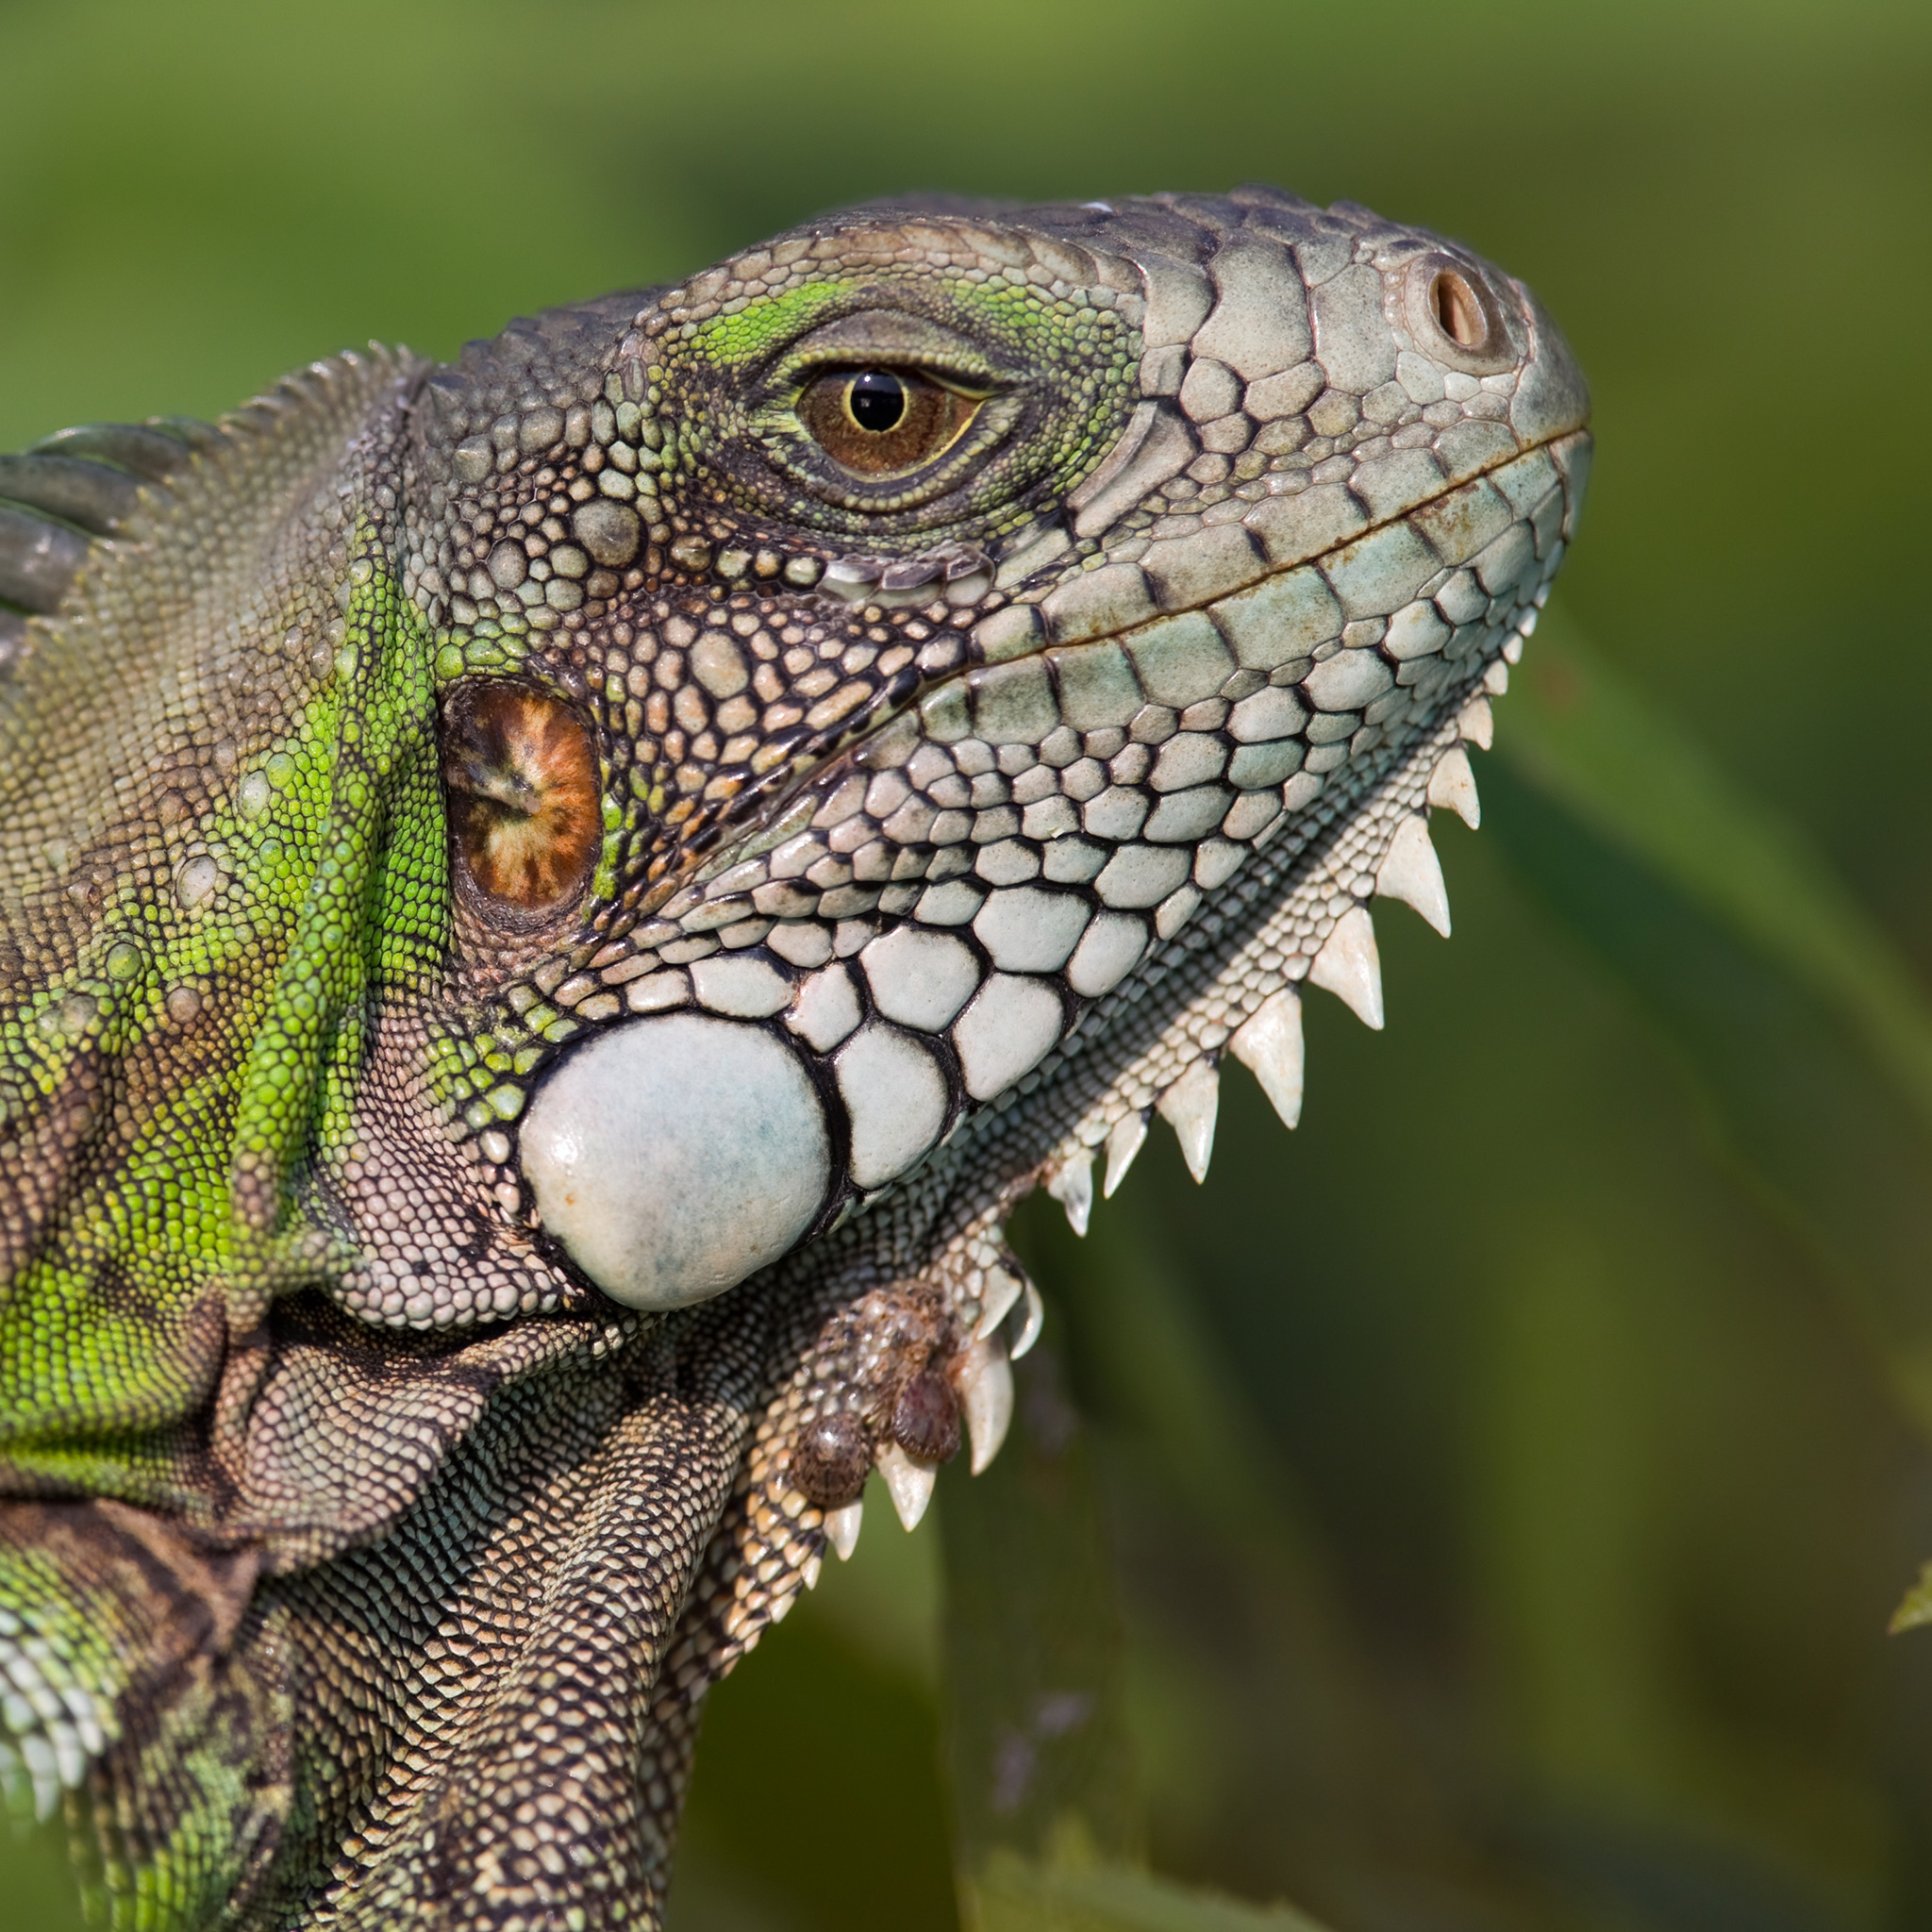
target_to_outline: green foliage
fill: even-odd
[[[945,1559],[946,1711],[956,1856],[974,1917],[987,1927],[1000,1926],[1049,1873],[1142,1861],[1145,1837],[1127,1716],[1123,1634],[1093,1461],[1049,1353],[1018,1364],[1019,1413],[1005,1450],[978,1480],[956,1488],[940,1518]]]
[[[1178,1887],[1132,1869],[1109,1868],[1039,1871],[1009,1856],[994,1859],[977,1885],[980,1923],[1008,1932],[1324,1932],[1314,1921],[1286,1906],[1257,1908],[1196,1889]]]
[[[1739,794],[1674,722],[1644,703],[1560,621],[1544,628],[1511,712],[1504,770],[1527,791],[1505,791],[1500,835],[1522,874],[1637,994],[1701,1089],[1724,1144],[1840,1285],[1922,1429],[1932,1423],[1932,1008],[1894,947],[1802,837],[1771,808]]]
[[[0,446],[86,418],[220,410],[290,367],[373,334],[442,355],[518,310],[682,274],[824,205],[911,187],[1058,196],[1267,177],[1459,233],[1539,289],[1595,384],[1600,462],[1582,539],[1499,715],[1480,836],[1439,829],[1457,929],[1446,947],[1397,908],[1379,920],[1391,1023],[1379,1037],[1311,996],[1307,1122],[1291,1141],[1230,1067],[1213,1174],[1195,1191],[1161,1131],[1082,1244],[1038,1201],[1016,1230],[1047,1291],[1061,1407],[1080,1420],[1053,1479],[1032,1419],[986,1477],[946,1473],[932,1522],[907,1539],[875,1496],[860,1548],[712,1699],[673,1914],[682,1932],[948,1926],[950,1787],[968,1907],[984,1927],[1291,1926],[1290,1897],[1341,1932],[1442,1926],[1591,1932],[1907,1932],[1932,1920],[1932,1650],[1884,1626],[1932,1541],[1927,968],[1932,968],[1932,669],[1923,582],[1929,396],[1916,371],[1932,282],[1927,10],[1901,4],[1388,7],[991,1],[679,9],[630,0],[178,5],[18,0],[1,12]],[[984,1755],[1061,1688],[1093,1696],[1087,1723],[1032,1741],[1052,1806],[993,1814]],[[49,1851],[3,1847],[8,1924],[63,1927]]]

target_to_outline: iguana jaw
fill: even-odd
[[[1334,540],[1257,559],[1227,545],[1185,582],[1186,544],[1134,559],[1146,603],[1124,624],[1093,623],[1077,596],[1104,572],[1069,573],[1065,554],[1001,559],[1013,602],[974,629],[985,662],[936,684],[900,719],[810,774],[775,823],[718,858],[660,913],[691,942],[757,916],[764,891],[846,891],[814,868],[836,857],[840,829],[870,818],[881,833],[914,793],[937,811],[957,809],[912,761],[942,751],[970,795],[974,777],[1052,772],[1061,775],[1018,811],[1067,798],[1064,774],[1134,742],[1133,716],[1079,715],[1079,757],[1056,764],[1041,753],[1068,719],[1025,716],[1044,667],[1057,708],[1083,684],[1076,668],[1115,653],[1132,665],[1138,704],[1170,712],[1161,748],[1192,733],[1191,705],[1235,705],[1378,660],[1394,690],[1424,696],[1397,741],[1364,742],[1362,713],[1312,774],[1306,732],[1298,769],[1243,791],[1252,817],[1220,824],[1193,845],[1234,867],[1175,887],[1201,899],[1120,908],[1153,930],[1128,978],[1083,1002],[1044,1058],[991,1107],[956,1108],[943,1144],[882,1190],[871,1210],[796,1250],[717,1306],[747,1324],[775,1320],[772,1391],[690,1614],[675,1681],[721,1675],[816,1575],[824,1548],[849,1555],[860,1524],[859,1482],[875,1465],[903,1521],[916,1522],[934,1488],[935,1460],[898,1414],[903,1391],[934,1374],[953,1394],[978,1469],[996,1452],[1012,1405],[1010,1360],[1039,1334],[1041,1304],[1002,1239],[1013,1201],[1043,1182],[1082,1229],[1097,1185],[1119,1186],[1158,1107],[1199,1176],[1211,1150],[1220,1058],[1243,1059],[1291,1125],[1302,1104],[1300,988],[1312,980],[1379,1025],[1382,1001],[1369,905],[1376,895],[1403,898],[1442,929],[1448,909],[1424,823],[1430,808],[1477,812],[1464,741],[1488,743],[1490,697],[1501,691],[1574,527],[1588,472],[1587,398],[1560,341],[1527,293],[1521,297],[1532,379],[1519,382],[1524,432],[1499,456]],[[864,925],[840,958],[841,921],[821,911],[829,945],[784,964],[794,1021],[813,1012],[841,969],[858,1000],[877,1011]],[[991,954],[977,921],[1001,896],[1060,887],[1044,872],[1048,848],[1087,838],[1086,807],[1120,782],[1110,769],[1101,789],[1078,800],[1079,830],[1040,840],[1041,876],[1013,884],[980,878],[978,858],[937,890],[972,876],[984,898],[963,926]],[[722,1012],[704,967],[735,952],[715,941],[709,956],[626,981],[688,1011]],[[1206,625],[1228,656],[1213,681],[1152,688],[1179,662]],[[1407,532],[1429,551],[1405,581],[1395,556]],[[1095,489],[1145,490],[1127,457]],[[1343,692],[1328,691],[1308,720],[1344,716]],[[918,917],[929,873],[902,928],[962,932]],[[873,800],[873,785],[898,773],[908,798]],[[817,1053],[838,1068],[841,1018]],[[1442,668],[1427,686],[1400,679],[1416,665]],[[924,1053],[930,1035],[886,1019]],[[1286,742],[1262,731],[1250,741],[1257,756]],[[1242,671],[1255,674],[1238,696],[1218,697]],[[1090,744],[1090,731],[1114,731],[1121,745]]]
[[[985,776],[1044,740],[1047,757],[1024,756],[1032,780],[1012,832],[1033,824],[1044,855],[998,873],[1001,841],[984,840],[973,873],[899,890],[910,920],[894,937],[861,938],[845,961],[830,935],[816,964],[729,950],[628,980],[664,1017],[638,1017],[564,1058],[521,1132],[526,1177],[546,1223],[606,1291],[640,1306],[675,1306],[714,1291],[898,1182],[949,1133],[1021,1079],[1048,1109],[1076,1027],[1089,1058],[1115,1015],[1141,996],[1141,977],[1256,856],[1296,828],[1332,780],[1347,786],[1368,731],[1395,715],[1402,742],[1481,699],[1574,525],[1589,439],[1578,431],[1540,446],[1291,569],[1143,624],[945,678],[916,705],[836,760],[826,760],[770,818],[796,828],[774,848],[768,825],[727,849],[684,899],[684,935],[716,932],[721,908],[877,839],[890,845],[893,813],[960,762],[939,746],[989,746]],[[1178,1076],[1102,1095],[1074,1123],[1055,1180],[1076,1202],[1095,1135],[1109,1142],[1108,1191],[1124,1171],[1150,1101],[1176,1089]],[[741,1090],[707,1079],[707,1060],[733,1051],[745,1022],[785,1014],[789,1051],[765,1056],[772,1132],[749,1139]],[[1364,913],[1320,953],[1293,953],[1274,993],[1308,973],[1381,1023],[1372,940]],[[1235,1046],[1292,1112],[1297,1046],[1281,999]],[[1446,924],[1446,904],[1418,820],[1388,867],[1384,888]],[[1473,795],[1464,758],[1425,731],[1437,803]],[[1203,1167],[1211,1127],[1201,1124],[1211,1086],[1199,1079],[1168,1106]],[[1153,809],[1114,778],[1134,779],[1133,719],[1153,708],[1169,715],[1141,758]],[[598,1083],[654,1096],[626,1131],[585,1100]],[[682,1275],[688,1228],[733,1225],[742,1241],[703,1242],[704,1266]],[[747,1200],[817,1201],[772,1221],[738,1211]],[[1108,776],[1074,742],[1120,740]],[[1211,1058],[1254,1014],[1244,1013],[1199,1051]],[[794,1060],[810,1069],[812,1087],[797,1091]],[[636,1176],[668,1176],[641,1195]]]

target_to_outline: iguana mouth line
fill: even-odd
[[[762,802],[757,818],[737,826],[722,825],[717,842],[690,874],[664,883],[660,906],[684,886],[704,882],[737,862],[754,843],[798,805],[801,796],[841,761],[862,757],[865,747],[929,698],[992,664],[1040,657],[1055,644],[1044,639],[1009,658],[981,658],[952,668],[924,682],[887,709],[863,715],[862,722],[791,771],[787,788]],[[1307,567],[1318,570],[1356,543],[1398,525],[1527,458],[1590,434],[1587,418],[1537,439],[1399,509],[1367,524],[1360,531],[1304,558],[1271,566],[1256,583]],[[1163,608],[1156,617],[1077,640],[1084,642],[1115,641],[1159,619],[1210,611],[1230,593],[1217,592]],[[862,559],[885,572],[902,566],[910,571],[933,562],[960,560],[953,544],[894,559]],[[1009,596],[983,615],[1029,607],[1024,599]],[[859,559],[838,558],[828,568],[828,572]],[[865,601],[846,593],[845,602]]]

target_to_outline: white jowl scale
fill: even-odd
[[[613,1027],[569,1053],[537,1092],[521,1134],[522,1164],[545,1226],[603,1292],[630,1307],[665,1309],[701,1301],[729,1289],[793,1246],[817,1215],[829,1180],[830,1144],[819,1100],[797,1057],[779,1038],[757,1025],[691,1014],[664,1014]]]
[[[904,1172],[934,1144],[944,1125],[948,1101],[945,1080],[933,1056],[908,1035],[877,1022],[864,1027],[840,1052],[835,1062],[839,1090],[851,1122],[850,1173],[860,1188],[875,1188]]]
[[[1090,907],[1075,895],[1026,886],[993,892],[974,921],[974,930],[1001,970],[1023,972],[1053,972],[1063,966],[1091,917]]]
[[[995,973],[952,1030],[967,1091],[975,1099],[990,1099],[999,1094],[1044,1058],[1058,1040],[1063,1018],[1060,998],[1046,981]]]
[[[870,942],[859,956],[878,1011],[902,1024],[933,1031],[944,1027],[978,986],[982,969],[969,947],[954,937],[915,927],[900,927]]]

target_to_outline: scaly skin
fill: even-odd
[[[0,920],[0,1771],[21,1805],[65,1806],[116,1924],[595,1926],[657,1924],[701,1698],[856,1528],[856,1489],[875,1460],[909,1516],[966,1425],[977,1465],[995,1449],[1037,1304],[1001,1243],[1002,1217],[1043,1181],[1083,1225],[1098,1153],[1117,1183],[1158,1106],[1205,1171],[1221,1058],[1246,1061],[1291,1123],[1301,1105],[1300,983],[1312,979],[1381,1024],[1370,898],[1402,896],[1447,929],[1427,808],[1475,809],[1467,759],[1573,528],[1589,458],[1585,389],[1551,324],[1523,288],[1426,234],[1261,191],[1020,210],[909,203],[823,219],[691,280],[521,323],[443,370],[381,349],[316,366],[221,425],[81,431],[1,464]]]

